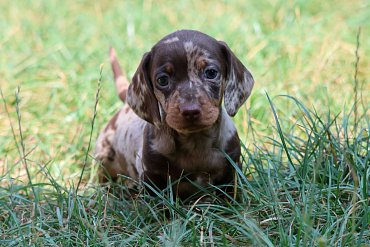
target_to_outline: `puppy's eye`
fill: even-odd
[[[169,80],[168,76],[162,76],[157,79],[157,83],[160,87],[164,87],[168,86]]]
[[[204,72],[205,77],[208,79],[215,79],[218,75],[218,71],[212,68],[208,69],[207,68]]]

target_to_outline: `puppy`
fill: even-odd
[[[99,136],[96,145],[96,159],[100,162],[99,181],[106,182],[108,176],[115,180],[121,174],[161,190],[165,189],[171,181],[175,194],[184,200],[198,194],[200,187],[232,185],[234,168],[227,159],[225,153],[240,167],[241,146],[237,131],[230,117],[235,115],[240,107],[248,99],[254,84],[253,77],[224,42],[218,41],[203,33],[192,30],[180,30],[168,35],[155,44],[149,52],[145,53],[130,85],[120,68],[114,50],[111,50],[111,62],[119,96],[126,104],[108,123]]]

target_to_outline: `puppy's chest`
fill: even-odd
[[[180,177],[184,175],[190,175],[192,180],[205,179],[212,180],[223,176],[223,172],[227,169],[228,163],[222,150],[223,143],[219,143],[217,131],[209,132],[187,136],[170,135],[165,133],[150,134],[151,130],[149,128],[147,137],[149,137],[148,145],[144,145],[143,155],[145,167],[155,173],[168,173],[173,177]]]
[[[177,169],[183,170],[186,172],[205,172],[210,173],[223,167],[227,164],[222,151],[214,147],[207,147],[209,148],[204,148],[193,150],[185,150],[180,148],[171,154],[168,155],[167,158],[172,166]]]

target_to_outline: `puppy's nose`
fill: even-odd
[[[201,113],[201,110],[199,105],[197,104],[186,104],[181,106],[180,107],[180,112],[183,117],[188,120],[196,120],[200,117]]]

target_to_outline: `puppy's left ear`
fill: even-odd
[[[254,84],[254,80],[251,74],[234,54],[225,42],[219,41],[222,50],[226,59],[227,74],[225,82],[226,83],[224,91],[224,103],[227,113],[231,116],[235,116],[235,115],[242,104],[246,101],[250,94],[252,90]]]

